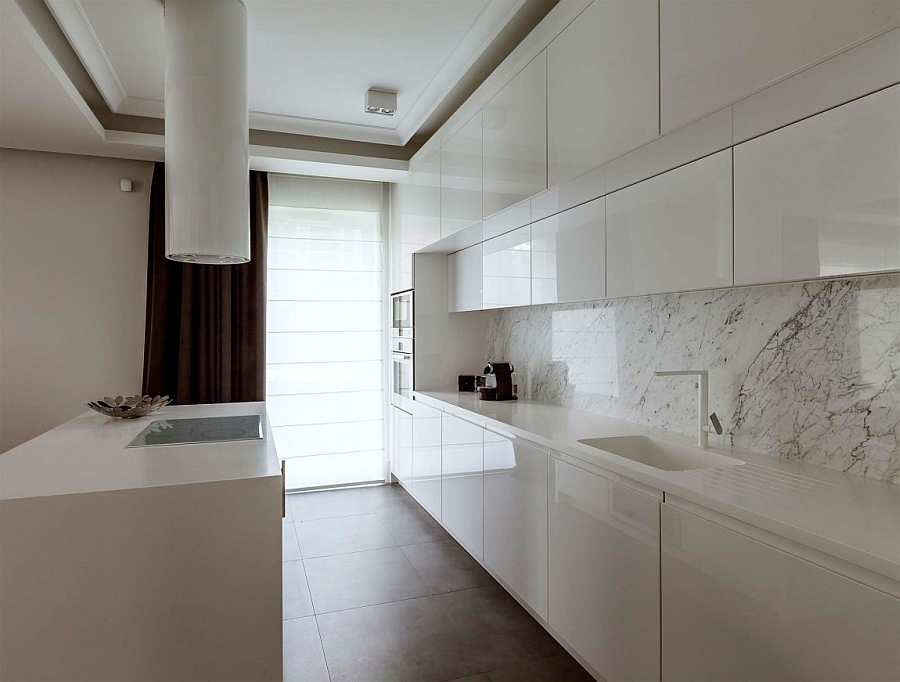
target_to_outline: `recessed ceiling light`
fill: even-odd
[[[397,111],[397,93],[379,90],[371,89],[366,92],[366,102],[365,111],[369,113],[392,116]]]

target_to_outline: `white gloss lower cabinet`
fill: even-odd
[[[412,411],[413,428],[412,433],[412,479],[411,494],[431,515],[440,521],[441,515],[441,411],[420,402],[414,401]]]
[[[392,474],[405,485],[409,484],[412,474],[413,419],[411,414],[396,406],[391,406],[392,425]]]
[[[803,279],[895,269],[900,268],[900,84],[736,146],[734,151],[735,201],[735,284],[741,285]]]
[[[459,312],[477,310],[482,309],[483,263],[482,245],[480,243],[449,255],[448,260],[449,284],[449,312]]]
[[[530,252],[531,226],[527,225],[482,243],[483,265],[482,287],[483,309],[531,305],[531,257]]]
[[[555,459],[551,463],[549,514],[549,579],[550,601],[549,621],[552,628],[608,681],[631,680],[660,680],[659,500]]]
[[[574,301],[605,299],[605,198],[600,198],[531,224],[531,305]]]
[[[606,196],[606,233],[607,297],[618,297],[728,287],[733,284],[733,261],[732,151],[728,149],[610,194]]]
[[[672,682],[761,681],[869,682],[900,679],[900,600],[697,515],[663,504],[661,520],[662,553],[663,681]]]
[[[483,427],[469,422],[444,412],[441,425],[441,446],[442,468],[441,489],[442,523],[462,544],[477,559],[483,559],[483,498],[484,494]]]
[[[541,617],[546,620],[548,615],[548,570],[547,497],[549,455],[523,443],[486,429],[484,433],[484,561],[511,589]]]

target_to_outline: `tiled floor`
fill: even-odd
[[[299,494],[288,496],[288,514],[283,526],[284,584],[284,682],[304,681],[413,682],[589,682],[592,678],[398,485]]]

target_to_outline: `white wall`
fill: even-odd
[[[144,333],[149,188],[153,165],[147,162],[0,149],[0,453],[5,451],[85,411],[84,402],[106,395],[140,392]],[[135,191],[124,194],[119,187],[120,178],[132,178]]]

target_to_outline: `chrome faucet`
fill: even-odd
[[[707,422],[708,406],[708,372],[704,370],[679,370],[675,371],[655,371],[653,376],[698,376],[698,447],[705,449],[709,449],[708,435],[710,428]],[[712,423],[712,427],[718,435],[722,435],[723,429],[716,414],[712,413],[708,418]]]

